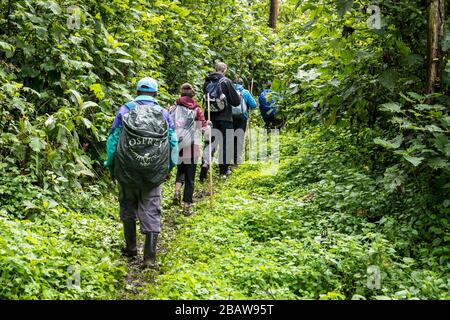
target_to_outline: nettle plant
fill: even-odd
[[[392,125],[390,132],[390,140],[383,137],[376,138],[374,142],[390,151],[399,158],[400,162],[386,170],[386,174],[391,177],[386,187],[391,190],[400,190],[405,183],[408,176],[418,178],[420,172],[422,179],[427,178],[426,182],[439,193],[435,195],[440,196],[439,203],[446,208],[445,212],[449,212],[450,203],[447,199],[450,191],[450,183],[448,183],[450,175],[450,164],[448,160],[450,156],[450,117],[447,107],[442,104],[426,102],[432,97],[412,92],[405,94],[400,94],[403,99],[399,102],[392,102],[381,105],[380,110],[389,115],[389,121]],[[445,99],[440,99],[445,103]]]

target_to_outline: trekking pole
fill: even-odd
[[[209,130],[209,157],[209,181],[210,201],[210,208],[212,211],[213,207],[213,172],[212,163],[212,129],[210,125]],[[208,92],[207,97],[208,117],[208,119],[211,123],[210,112],[210,97]]]

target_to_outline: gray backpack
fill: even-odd
[[[170,110],[170,115],[175,125],[176,134],[178,139],[179,145],[184,146],[190,146],[194,141],[196,130],[196,125],[195,120],[196,114],[195,110],[179,105],[175,104]]]
[[[115,159],[115,175],[120,183],[125,185],[149,189],[159,186],[166,178],[169,172],[170,151],[168,137],[168,125],[163,113],[163,109],[155,103],[149,104],[141,104],[138,102],[133,102],[126,105],[130,111],[123,116],[123,128],[118,142],[117,151]]]
[[[241,99],[241,104],[238,106],[232,106],[232,112],[233,118],[238,119],[243,119],[244,117],[244,115],[247,111],[247,105],[245,100],[240,91],[237,91],[237,92]]]

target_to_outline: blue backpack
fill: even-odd
[[[275,105],[275,101],[273,97],[275,93],[271,90],[270,89],[266,89],[260,94],[259,99],[260,109],[263,116],[266,116],[275,115],[277,111],[277,106]],[[267,97],[268,93],[270,93],[269,97]],[[266,98],[270,98],[269,102]]]

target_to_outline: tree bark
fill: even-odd
[[[269,25],[271,28],[276,29],[278,17],[278,9],[279,3],[278,5],[278,0],[271,0],[270,11]]]
[[[441,88],[442,72],[442,61],[443,59],[442,42],[444,35],[444,26],[445,22],[444,7],[444,0],[430,0],[429,3],[428,32],[428,58],[427,91],[429,93],[433,93],[437,91]]]

